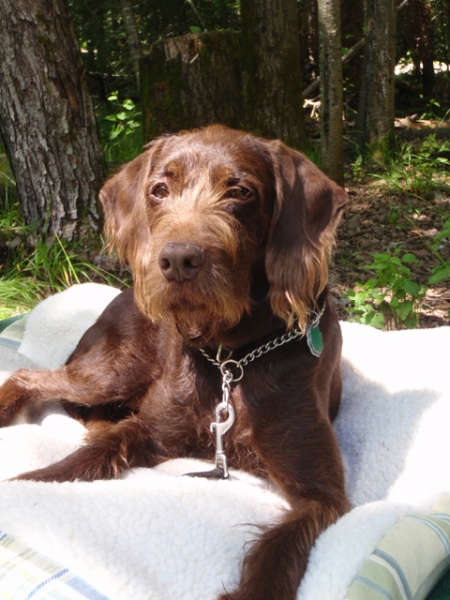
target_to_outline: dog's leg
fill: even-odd
[[[145,394],[151,384],[160,374],[161,369],[157,349],[158,327],[154,325],[140,313],[134,303],[133,290],[130,288],[116,297],[105,310],[94,325],[85,332],[65,366],[53,371],[36,371],[24,369],[15,372],[0,388],[0,427],[9,425],[17,414],[31,403],[60,399],[82,406],[95,406],[116,402],[122,405],[129,401],[138,402]]]
[[[159,451],[157,445],[152,441],[151,433],[145,424],[136,417],[131,417],[100,431],[93,431],[87,435],[86,444],[60,461],[44,468],[19,475],[16,479],[23,480],[32,480],[46,482],[57,482],[81,480],[86,481],[93,481],[99,479],[117,479],[124,470],[135,467],[151,467],[166,460]]]
[[[94,362],[88,365],[88,360],[84,359],[83,364],[84,369],[77,366],[76,362],[53,371],[48,370],[38,371],[22,369],[14,373],[0,388],[0,427],[10,425],[12,421],[20,411],[33,403],[42,403],[53,400],[63,399],[78,405],[91,406],[117,401],[119,383],[114,383],[117,378],[112,377],[111,370],[107,372]],[[124,401],[129,398],[124,394],[120,400]]]
[[[15,373],[4,383],[0,387],[0,427],[9,425],[20,411],[35,401],[43,401],[56,399],[62,397],[61,393],[67,385],[63,385],[66,379],[60,371],[34,371],[25,369],[21,369]]]
[[[314,430],[286,433],[283,442],[268,429],[266,439],[272,437],[272,441],[260,443],[262,451],[271,449],[273,460],[265,453],[270,471],[290,501],[292,509],[279,524],[264,531],[244,558],[242,581],[237,591],[221,595],[219,600],[295,600],[298,587],[306,569],[309,553],[316,539],[322,531],[332,524],[350,508],[345,495],[343,471],[336,442],[329,423],[325,422],[320,426],[315,425]],[[301,457],[298,449],[300,444],[304,449]],[[285,449],[283,455],[275,449]],[[305,440],[299,444],[299,437]]]
[[[119,349],[115,354],[103,352],[94,347],[68,364],[54,371],[47,370],[37,371],[22,369],[14,373],[0,388],[0,427],[9,425],[21,410],[32,404],[61,399],[79,406],[91,407],[109,403],[125,404],[130,400],[136,402],[145,394],[154,379],[152,369],[154,364],[150,351],[146,350],[143,355],[127,356],[126,349],[131,345],[123,343],[123,351],[118,340]],[[147,357],[148,363],[144,362]]]

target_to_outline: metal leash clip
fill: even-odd
[[[221,369],[222,377],[222,401],[216,405],[215,412],[216,420],[210,424],[210,432],[215,434],[216,449],[215,454],[215,468],[210,471],[191,473],[186,474],[192,476],[219,479],[227,479],[229,476],[227,461],[223,441],[223,437],[227,431],[231,428],[235,421],[235,411],[229,400],[231,388],[231,383],[236,380],[228,368]],[[224,413],[227,417],[223,420]],[[237,362],[228,360],[227,362]]]
[[[227,460],[223,444],[223,437],[235,422],[235,411],[231,404],[227,400],[219,403],[216,407],[215,413],[216,415],[216,421],[211,423],[210,430],[215,433],[216,441],[215,464],[214,472],[220,474],[220,478],[226,479],[229,475],[228,471]],[[220,421],[223,412],[227,413],[227,417],[225,421]]]

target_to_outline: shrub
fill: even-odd
[[[403,327],[410,328],[416,327],[418,323],[418,310],[426,294],[426,287],[420,285],[411,279],[411,271],[407,264],[418,264],[418,260],[412,253],[406,253],[401,256],[401,250],[397,249],[392,253],[382,253],[372,254],[373,262],[363,267],[375,272],[375,276],[364,283],[358,283],[356,289],[346,292],[350,304],[348,311],[354,316],[354,320],[379,328],[398,329]]]

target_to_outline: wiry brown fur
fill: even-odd
[[[199,352],[199,346],[214,356],[220,343],[231,349],[236,360],[295,326],[305,330],[312,311],[324,309],[320,324],[325,346],[319,359],[312,355],[304,338],[283,345],[246,365],[243,379],[233,386],[231,397],[237,420],[225,439],[229,465],[271,478],[281,489],[292,506],[282,522],[264,531],[245,556],[240,587],[221,596],[222,600],[294,600],[310,549],[319,533],[347,510],[341,457],[331,424],[339,405],[341,389],[340,359],[341,331],[326,290],[328,263],[334,232],[346,201],[345,192],[324,176],[307,158],[283,145],[219,126],[159,139],[106,183],[101,193],[108,236],[122,258],[129,257],[136,286],[118,296],[85,334],[64,368],[47,372],[17,371],[0,389],[0,425],[8,425],[19,411],[35,402],[62,398],[70,414],[84,420],[90,429],[84,445],[60,462],[19,477],[43,481],[72,481],[119,477],[123,469],[154,465],[173,457],[213,458],[214,446],[209,427],[222,392],[220,371]]]

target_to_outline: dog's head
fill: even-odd
[[[106,232],[121,258],[128,257],[134,275],[136,300],[141,311],[154,320],[171,314],[187,337],[211,338],[215,331],[236,325],[245,313],[250,313],[254,299],[255,278],[263,279],[272,309],[291,326],[296,320],[303,329],[328,278],[328,260],[334,233],[346,201],[345,192],[325,176],[304,156],[277,141],[269,141],[221,126],[211,126],[204,129],[161,138],[151,143],[143,154],[127,165],[106,183],[100,194],[106,217]]]

